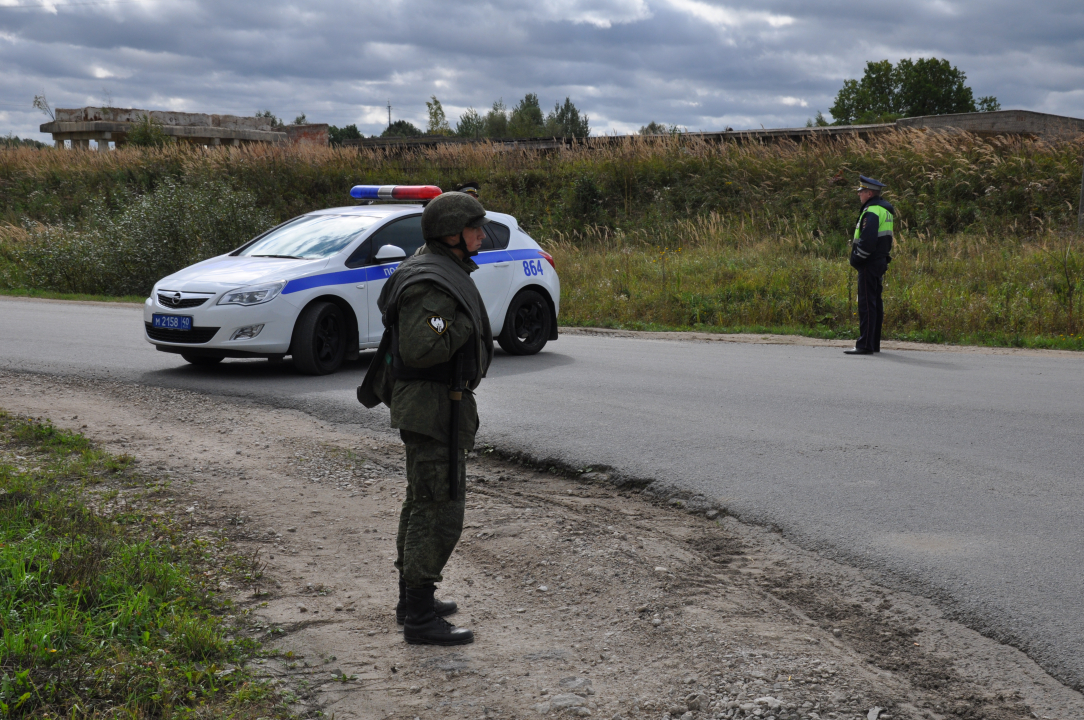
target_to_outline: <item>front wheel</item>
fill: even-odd
[[[341,365],[346,354],[347,335],[344,315],[336,304],[325,302],[317,302],[306,307],[299,317],[295,328],[291,346],[293,359],[296,368],[303,373],[313,375],[325,375],[335,372]]]
[[[515,296],[509,306],[503,327],[498,339],[501,348],[512,355],[529,355],[538,353],[546,344],[552,331],[552,319],[548,303],[540,293],[534,290],[524,290]]]
[[[211,356],[188,353],[181,353],[181,357],[188,363],[198,366],[211,366],[219,363],[225,358],[221,356]]]

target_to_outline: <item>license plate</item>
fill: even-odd
[[[152,326],[156,329],[166,329],[188,331],[192,329],[192,316],[180,316],[160,314],[153,314],[152,319]]]

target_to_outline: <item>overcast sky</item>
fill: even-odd
[[[425,100],[436,94],[453,125],[465,108],[487,109],[500,97],[510,107],[528,92],[538,93],[545,111],[567,96],[590,117],[592,133],[633,132],[650,120],[701,130],[800,126],[819,109],[826,113],[844,79],[860,77],[868,60],[940,56],[965,71],[976,96],[996,95],[1003,106],[1084,117],[1084,3],[1080,0],[985,0],[865,3],[830,0],[558,0],[449,2],[389,0],[264,0],[258,3],[212,0],[0,0],[0,132],[47,140],[36,128],[48,119],[29,106],[35,94],[44,91],[55,108],[98,105],[250,115],[265,107],[288,122],[303,111],[311,122],[354,123],[366,134],[379,133],[386,124],[389,99],[394,117],[425,127]]]

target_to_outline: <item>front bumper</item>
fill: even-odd
[[[227,357],[252,357],[281,356],[289,351],[294,326],[299,309],[280,296],[266,303],[247,307],[216,305],[220,295],[215,295],[198,307],[182,309],[167,308],[156,302],[153,296],[144,302],[144,323],[145,339],[162,351],[203,355],[217,355]],[[192,329],[187,331],[154,329],[151,318],[156,314],[192,317]],[[264,326],[256,337],[229,340],[239,328],[260,324]]]

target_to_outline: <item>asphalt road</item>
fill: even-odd
[[[793,540],[839,559],[883,571],[887,580],[921,590],[986,633],[1020,647],[1056,677],[1078,689],[1084,688],[1084,356],[1037,356],[949,352],[886,352],[876,357],[846,357],[836,348],[565,336],[536,357],[516,358],[499,353],[478,397],[485,442],[576,466],[608,465],[622,473],[703,494],[745,519],[775,525]],[[353,397],[369,356],[333,377],[298,376],[289,364],[230,360],[215,368],[190,368],[178,357],[154,351],[143,339],[139,308],[0,299],[0,368],[101,378],[236,396],[307,411],[326,420],[386,429],[386,411],[365,411]]]

